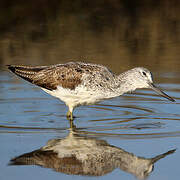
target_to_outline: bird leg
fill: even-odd
[[[73,113],[72,112],[68,110],[67,115],[67,119],[72,121],[73,119]]]

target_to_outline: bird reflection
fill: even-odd
[[[139,157],[120,148],[110,145],[106,141],[91,137],[86,136],[81,134],[75,127],[71,125],[68,136],[62,139],[53,139],[48,141],[46,146],[34,151],[19,156],[14,158],[10,160],[10,165],[38,165],[47,168],[51,168],[58,172],[74,175],[102,176],[113,171],[114,169],[119,168],[124,171],[132,174],[139,179],[145,179],[153,171],[154,163],[170,154],[174,153],[175,149],[162,154],[156,156],[152,158]]]

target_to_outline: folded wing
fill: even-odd
[[[58,86],[60,86],[64,88],[68,88],[72,90],[81,83],[81,78],[83,73],[78,67],[76,64],[68,63],[66,64],[62,64],[51,66],[38,66],[34,67],[26,66],[8,65],[8,69],[9,69],[18,76],[36,85],[49,90],[53,90],[57,89]]]

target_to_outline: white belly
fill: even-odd
[[[52,91],[42,88],[43,90],[51,95],[56,97],[65,102],[67,106],[75,108],[73,107],[76,107],[82,105],[86,105],[93,104],[100,101],[108,98],[112,98],[114,96],[111,94],[106,92],[105,95],[103,92],[99,91],[92,91],[88,90],[84,87],[80,86],[76,87],[76,89],[75,90],[71,90],[69,89],[63,88],[59,86],[57,89]]]

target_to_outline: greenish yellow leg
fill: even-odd
[[[67,114],[67,119],[72,120],[73,120],[73,113],[70,111],[68,111]]]

